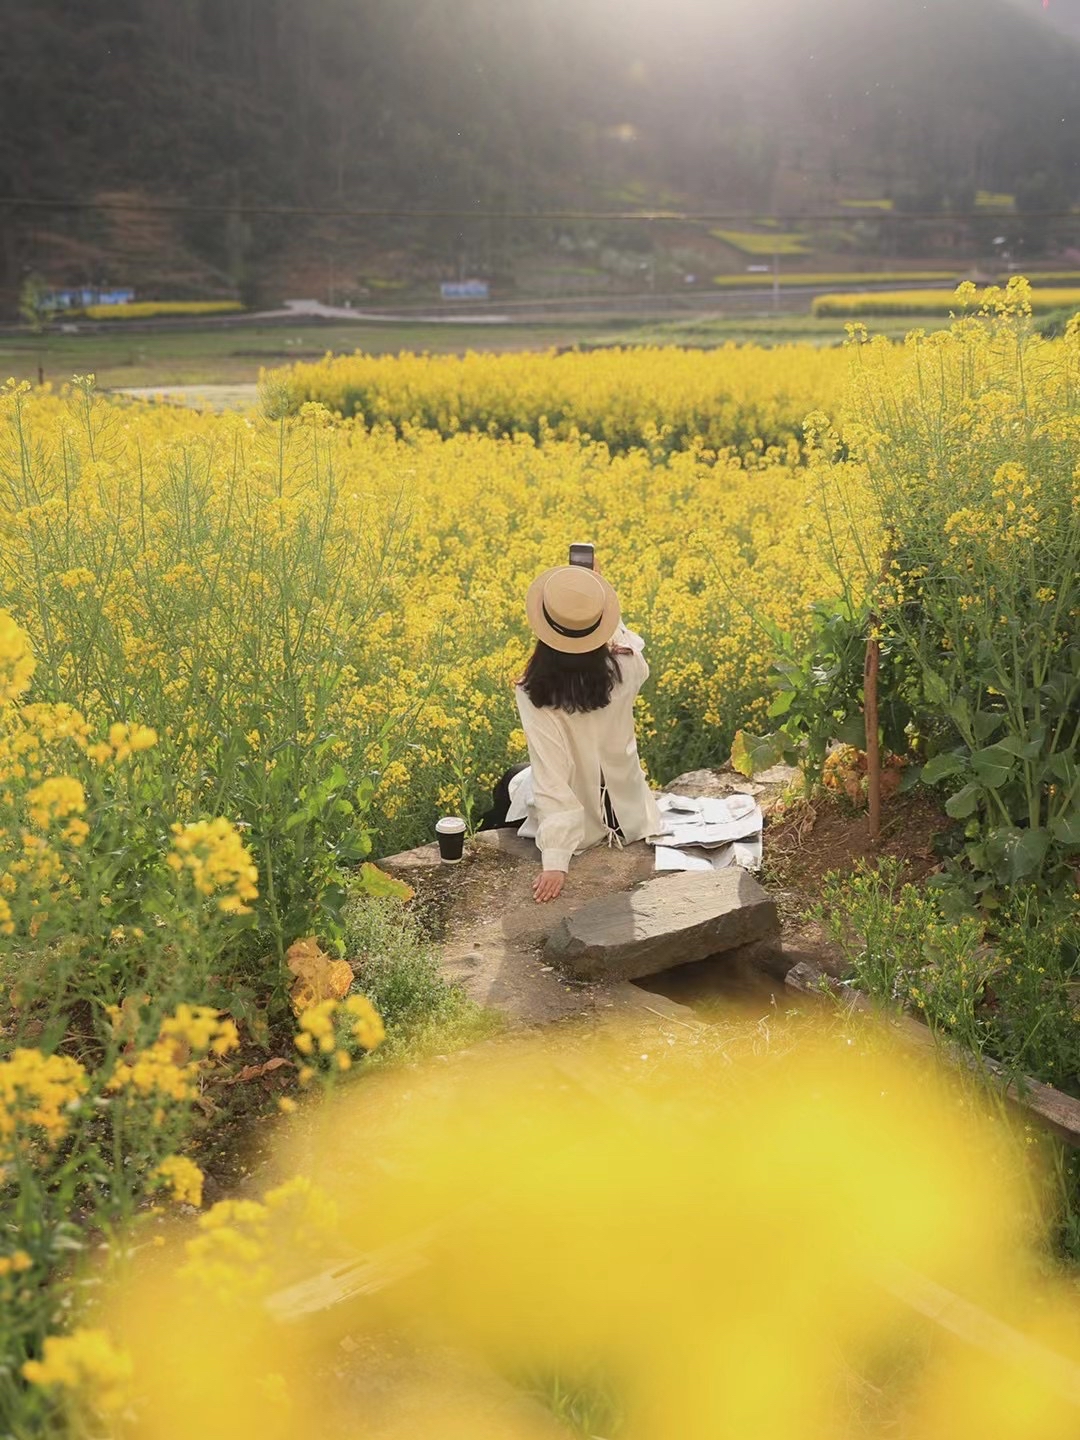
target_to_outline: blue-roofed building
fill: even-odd
[[[80,287],[49,292],[44,298],[43,304],[45,309],[53,311],[78,310],[93,305],[109,305],[130,303],[135,300],[135,290],[128,288],[117,288],[103,289],[92,287]]]

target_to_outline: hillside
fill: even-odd
[[[1029,14],[1034,10],[1040,10],[1043,23],[1052,29],[1080,39],[1080,0],[1011,0],[1015,6]]]
[[[190,0],[98,0],[91,12],[69,0],[7,0],[0,68],[0,196],[171,201],[205,208],[187,217],[138,218],[112,211],[0,210],[0,287],[10,293],[27,266],[67,283],[100,279],[178,290],[252,289],[345,243],[384,267],[452,274],[456,263],[508,264],[516,254],[552,246],[555,230],[446,222],[350,222],[305,214],[286,220],[244,215],[240,207],[527,210],[555,207],[609,209],[661,204],[714,210],[801,213],[834,207],[841,198],[893,198],[898,209],[969,208],[977,191],[1023,195],[1035,176],[1030,209],[1056,208],[1080,195],[1080,47],[1062,34],[1080,28],[1078,0],[929,0],[764,0],[756,6],[696,0],[515,0]],[[633,244],[623,231],[599,241]]]

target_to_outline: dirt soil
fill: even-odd
[[[556,902],[538,906],[531,895],[539,858],[534,843],[506,829],[481,833],[469,841],[461,865],[441,865],[434,843],[381,861],[381,866],[412,884],[427,927],[440,944],[442,971],[479,1003],[497,1009],[516,1024],[544,1024],[613,1004],[625,1006],[636,987],[607,987],[571,982],[546,961],[543,946],[562,918],[592,900],[623,890],[654,875],[653,850],[640,842],[620,850],[597,847],[576,858],[562,895]],[[858,863],[888,856],[903,860],[907,877],[919,882],[940,867],[932,841],[950,823],[924,791],[890,798],[884,811],[881,844],[875,848],[869,842],[866,815],[829,794],[767,810],[762,883],[778,904],[782,922],[785,967],[805,959],[834,972],[839,960],[808,913],[820,896],[825,877],[831,872],[850,873]],[[781,973],[747,977],[727,956],[685,967],[686,975],[669,972],[673,985],[648,982],[655,1004],[661,995],[685,1005],[707,984],[720,999],[759,1006],[783,987]],[[710,773],[709,791],[724,781],[724,773]]]
[[[904,878],[917,885],[942,868],[934,840],[953,824],[924,789],[888,798],[883,807],[880,843],[876,847],[870,843],[866,812],[825,791],[810,801],[792,801],[773,817],[765,831],[763,884],[779,905],[786,953],[792,964],[803,959],[838,974],[839,958],[808,913],[820,898],[827,875],[852,873],[859,864],[890,858],[902,861]]]
[[[441,943],[441,968],[448,979],[458,982],[476,1002],[499,1010],[518,1023],[535,1024],[558,1020],[596,1006],[600,987],[572,982],[558,973],[542,954],[546,939],[562,918],[592,900],[626,889],[653,875],[654,851],[641,842],[619,848],[597,847],[576,858],[560,898],[541,906],[533,899],[532,886],[538,872],[538,853],[532,840],[521,839],[512,828],[479,833],[468,842],[463,862],[457,865],[442,865],[434,843],[378,862],[382,867],[413,885],[428,928]]]

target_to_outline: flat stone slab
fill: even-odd
[[[587,903],[560,920],[547,939],[545,955],[566,974],[580,981],[598,982],[640,979],[677,966],[764,941],[773,941],[779,946],[780,925],[776,905],[748,872],[734,867],[716,872],[683,872],[662,875],[628,890]]]

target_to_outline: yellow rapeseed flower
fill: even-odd
[[[16,1048],[8,1059],[0,1062],[0,1162],[9,1151],[12,1139],[27,1128],[34,1130],[47,1144],[54,1145],[67,1133],[73,1109],[88,1087],[88,1078],[82,1065],[69,1056],[46,1055],[36,1049]]]
[[[5,1277],[10,1274],[21,1274],[32,1268],[33,1262],[31,1257],[24,1250],[18,1249],[8,1255],[0,1256],[0,1278]]]
[[[118,764],[128,758],[131,754],[144,752],[152,748],[157,744],[158,737],[155,729],[136,723],[130,724],[118,722],[110,726],[108,735],[114,758]]]
[[[162,1161],[152,1173],[151,1180],[159,1182],[167,1186],[178,1203],[186,1203],[197,1207],[201,1207],[204,1178],[203,1173],[199,1167],[187,1157],[180,1155],[171,1155]]]
[[[50,777],[27,793],[27,808],[32,823],[41,830],[47,829],[54,823],[70,816],[83,814],[86,809],[86,796],[81,782],[69,776]]]
[[[132,1378],[132,1362],[128,1355],[114,1345],[105,1331],[98,1329],[78,1329],[66,1336],[47,1336],[44,1341],[42,1359],[26,1361],[22,1367],[22,1375],[29,1383],[42,1388],[58,1387],[68,1390],[76,1398],[102,1414],[111,1414],[123,1408],[128,1399]]]
[[[19,699],[29,686],[36,664],[28,634],[18,624],[9,612],[0,609],[0,704],[8,704]]]
[[[258,871],[235,826],[226,818],[172,825],[173,847],[167,859],[171,868],[179,874],[188,873],[199,895],[217,898],[218,908],[226,913],[247,915],[251,908],[246,902],[257,898]]]

